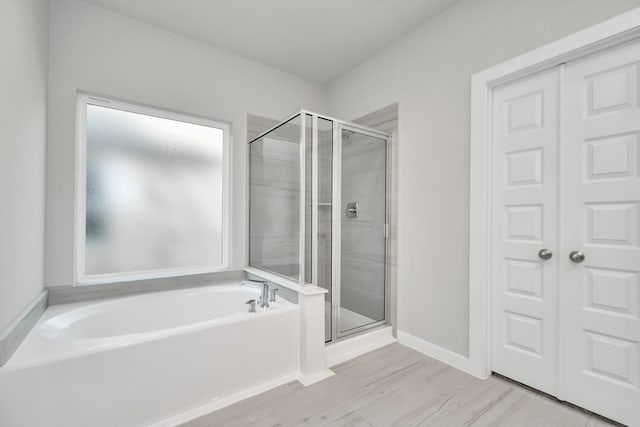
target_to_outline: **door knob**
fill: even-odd
[[[579,251],[571,251],[569,255],[570,260],[575,263],[582,263],[585,259],[585,254]]]
[[[551,251],[547,249],[541,249],[538,253],[539,258],[544,259],[542,260],[547,260],[551,258],[552,258],[552,251]]]

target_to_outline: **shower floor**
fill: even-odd
[[[377,321],[368,317],[342,307],[340,309],[340,323],[341,321],[340,330],[343,332],[375,322]],[[325,301],[325,337],[331,337],[331,303]]]

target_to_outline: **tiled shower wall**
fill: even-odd
[[[384,229],[386,205],[386,182],[385,178],[386,156],[384,140],[357,133],[345,132],[342,138],[342,180],[341,245],[341,262],[340,301],[341,307],[375,321],[383,320],[385,316],[385,249]],[[358,215],[354,218],[347,216],[347,207],[350,202],[358,203]],[[344,331],[345,324],[340,329]]]

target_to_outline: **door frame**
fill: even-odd
[[[390,213],[390,151],[389,144],[391,136],[383,132],[362,127],[356,124],[336,121],[333,127],[332,198],[333,202],[332,209],[332,273],[331,315],[332,343],[349,336],[388,324],[390,305],[389,282],[388,277],[389,271],[388,258],[390,251],[388,233]],[[383,276],[384,296],[384,319],[342,332],[340,331],[341,283],[341,266],[342,256],[341,252],[342,232],[342,153],[343,145],[342,130],[346,130],[379,139],[384,141],[385,151],[385,218],[384,233],[385,237],[384,248],[384,272]]]
[[[492,180],[491,103],[493,88],[504,83],[542,71],[640,37],[640,7],[630,11],[475,74],[471,78],[470,168],[470,224],[469,287],[469,357],[462,369],[480,378],[486,378],[492,374],[491,349],[491,278],[493,273],[491,268],[492,222]]]

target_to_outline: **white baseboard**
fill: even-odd
[[[376,330],[348,339],[327,345],[326,348],[326,354],[327,366],[331,367],[349,360],[394,342],[397,340],[392,336],[392,329],[391,326]]]
[[[472,364],[469,358],[413,336],[404,332],[398,331],[398,341],[402,344],[428,356],[462,371],[481,379],[485,379],[486,376],[477,375],[472,368]]]
[[[149,427],[171,427],[194,419],[246,399],[257,395],[300,378],[298,373],[293,373],[242,391],[234,394],[208,403],[154,423]]]
[[[313,375],[307,376],[300,373],[297,379],[302,385],[306,387],[316,383],[330,377],[335,375],[335,373],[329,369],[320,372]]]
[[[299,373],[290,374],[229,396],[192,409],[155,423],[150,427],[168,427],[189,421],[196,418],[285,384],[298,379],[305,387],[335,375],[333,371],[328,369],[317,374],[306,376]],[[331,367],[397,341],[391,334],[391,327],[387,327],[326,346],[327,365]],[[473,372],[469,358],[456,353],[398,330],[398,342],[417,351],[481,379],[486,378],[477,375]]]

